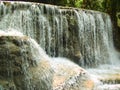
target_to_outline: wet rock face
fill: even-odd
[[[75,13],[71,11],[66,11],[65,16],[67,18],[68,24],[68,30],[66,29],[64,30],[63,35],[63,47],[64,53],[63,51],[63,56],[68,58],[72,60],[74,62],[80,65],[83,63],[80,61],[82,57],[80,50],[80,45],[79,47],[80,42],[79,41],[78,25],[77,22],[78,24],[76,16],[74,15]]]
[[[113,37],[114,41],[115,48],[118,49],[116,50],[120,52],[120,39],[119,41],[120,35],[120,12],[117,12],[116,16],[118,17],[116,17],[117,21],[115,24],[117,24],[113,26],[115,27],[113,32],[115,33],[113,35],[114,39]]]
[[[17,73],[21,71],[21,63],[22,63],[21,59],[23,52],[22,54],[22,50],[23,42],[27,42],[28,41],[23,41],[19,40],[20,38],[15,37],[11,37],[7,36],[9,37],[5,36],[7,37],[1,36],[0,39],[1,43],[0,41],[0,60],[1,64],[0,62],[1,66],[0,64],[1,68],[1,75],[6,78],[8,77],[10,72],[8,71],[11,70],[12,70],[11,73],[16,74],[14,75],[19,74]],[[24,53],[26,53],[25,51]]]
[[[89,75],[85,70],[81,68],[77,65],[73,63],[66,59],[62,58],[51,58],[46,55],[42,50],[39,52],[39,48],[36,48],[36,45],[32,44],[31,45],[30,38],[29,38],[25,36],[20,36],[22,37],[16,36],[0,36],[0,90],[92,90],[94,83],[92,79],[91,79]],[[37,58],[37,55],[39,55],[39,58]],[[36,54],[36,56],[34,55],[32,54]]]
[[[120,28],[120,12],[118,12],[116,16],[117,16],[117,24]]]

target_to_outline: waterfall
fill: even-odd
[[[93,78],[96,79],[96,83],[99,84],[94,90],[106,90],[106,86],[112,88],[111,84],[117,84],[112,86],[115,87],[119,86],[120,78],[120,68],[119,53],[115,49],[113,43],[112,27],[112,23],[109,15],[108,14],[96,11],[74,8],[49,5],[49,4],[36,3],[24,2],[20,2],[0,1],[0,36],[4,35],[5,36],[13,36],[17,38],[16,36],[23,37],[23,34],[34,39],[28,39],[28,42],[23,40],[19,42],[19,37],[17,42],[13,42],[15,47],[20,44],[21,45],[19,49],[20,51],[19,55],[15,53],[15,54],[18,59],[22,58],[21,70],[23,75],[23,79],[16,77],[22,73],[15,70],[15,77],[12,76],[13,71],[9,71],[13,68],[19,67],[19,64],[13,56],[9,56],[11,51],[4,50],[5,51],[5,55],[10,57],[2,56],[4,53],[1,56],[1,58],[4,58],[1,62],[10,58],[16,62],[15,67],[10,64],[14,62],[11,62],[5,63],[5,70],[11,72],[5,72],[1,70],[3,76],[8,75],[11,79],[6,80],[10,85],[13,89],[11,90],[16,90],[16,86],[17,86],[23,89],[30,90],[55,90],[58,88],[62,88],[66,87],[69,90],[68,86],[75,88],[81,88],[80,84],[75,82],[83,82],[85,78],[78,80],[81,74],[75,69],[80,67],[79,66],[62,57],[65,57],[70,59],[81,66],[87,69]],[[55,74],[65,75],[69,76],[71,72],[77,72],[77,75],[72,74],[73,78],[69,77],[65,77],[69,80],[61,84],[57,87],[52,88],[52,84],[54,84],[52,80],[54,80],[53,69]],[[3,86],[0,84],[0,89],[3,90]],[[74,82],[78,87],[72,86]],[[2,47],[0,51],[0,55],[2,52]],[[26,47],[30,44],[30,48]],[[10,48],[9,45],[5,46]],[[13,31],[17,29],[19,31]],[[23,33],[17,33],[21,31]],[[58,56],[60,58],[54,58]],[[37,64],[39,65],[34,68]],[[0,42],[1,44],[5,42]],[[30,70],[27,68],[30,67]],[[17,84],[14,86],[11,85]],[[30,51],[28,52],[24,50]],[[45,54],[44,49],[46,52]]]
[[[92,62],[94,62],[93,65],[96,66],[100,64],[100,63],[107,64],[105,63],[110,63],[111,55],[110,56],[110,51],[112,47],[111,43],[112,44],[113,44],[112,37],[112,25],[110,19],[111,18],[107,15],[101,14],[103,13],[95,14],[94,12],[88,13],[89,12],[78,11],[80,12],[75,11],[76,15],[78,19],[79,35],[80,48],[82,48],[81,52],[85,61],[86,65],[88,66],[92,64]]]
[[[29,36],[37,41],[40,45],[47,53],[49,55],[53,57],[65,57],[69,58],[80,65],[84,67],[93,67],[97,66],[101,64],[106,64],[111,63],[114,61],[111,59],[113,55],[111,53],[111,48],[113,48],[112,33],[112,26],[110,18],[107,14],[95,11],[84,10],[80,9],[72,8],[66,8],[49,5],[40,4],[36,3],[22,2],[2,2],[1,0],[0,5],[0,30],[6,31],[7,30],[14,29],[18,30],[28,36]]]

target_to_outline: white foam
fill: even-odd
[[[9,29],[5,31],[1,30],[0,31],[0,36],[24,36],[23,33],[20,32],[14,29]]]
[[[38,61],[42,59],[43,60],[50,60],[49,56],[46,54],[46,53],[35,40],[30,38],[29,41],[30,41],[31,51],[33,56],[36,61]]]

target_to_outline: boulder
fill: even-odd
[[[66,59],[62,58],[51,58],[46,55],[46,54],[33,39],[31,39],[26,36],[2,36],[1,34],[0,39],[0,90],[92,90],[94,86],[94,83],[87,71],[70,61]]]

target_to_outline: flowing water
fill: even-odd
[[[110,16],[104,13],[99,12],[95,11],[91,11],[73,8],[66,8],[49,5],[25,2],[0,2],[0,29],[4,31],[8,31],[12,29],[15,29],[36,40],[40,45],[47,53],[49,55],[53,57],[65,57],[69,58],[77,63],[81,66],[87,68],[90,73],[94,73],[95,77],[96,76],[100,74],[100,77],[104,77],[104,73],[105,75],[107,74],[108,75],[109,73],[120,74],[119,67],[120,62],[119,58],[119,54],[114,48],[113,44],[112,25],[111,21]],[[91,70],[90,67],[92,67],[93,68]]]

